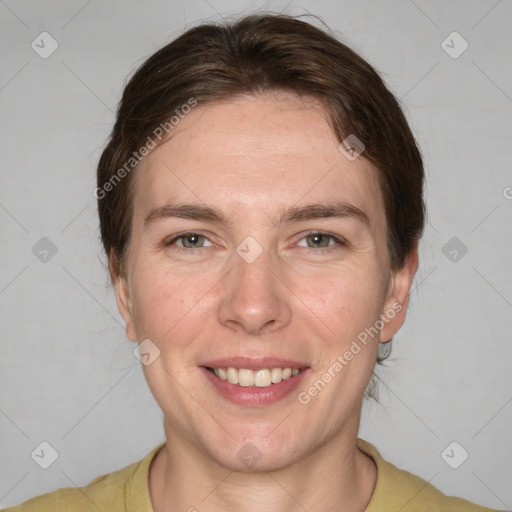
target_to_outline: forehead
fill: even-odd
[[[135,209],[143,212],[173,202],[199,202],[218,207],[246,219],[260,211],[271,214],[298,203],[320,203],[324,201],[347,201],[365,211],[376,229],[381,230],[385,224],[383,206],[375,167],[362,156],[351,162],[338,149],[339,143],[329,124],[326,114],[317,100],[281,93],[259,97],[249,96],[194,107],[171,132],[168,140],[147,156],[135,176]]]

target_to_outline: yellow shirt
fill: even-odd
[[[100,510],[106,512],[153,512],[148,489],[148,478],[150,463],[160,448],[166,445],[165,441],[151,451],[144,459],[115,472],[95,478],[84,488],[62,488],[28,500],[20,505],[3,510],[3,512],[96,512]],[[377,482],[370,502],[365,512],[495,512],[495,510],[477,505],[460,498],[446,496],[426,481],[406,471],[400,469],[383,459],[375,447],[366,441],[357,438],[357,446],[374,459],[378,470]]]

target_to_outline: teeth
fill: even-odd
[[[223,380],[226,380],[232,384],[236,384],[245,387],[267,387],[272,384],[276,384],[298,374],[300,369],[284,368],[261,369],[254,371],[249,369],[228,367],[229,368],[214,368],[213,371],[217,377]]]
[[[230,367],[228,368],[227,369],[227,380],[232,384],[238,384],[239,382],[238,371],[235,369],[231,367]]]
[[[248,369],[240,369],[238,372],[238,376],[239,382],[237,383],[241,386],[253,386],[255,381],[254,377],[254,373],[252,370]]]
[[[266,387],[270,385],[271,383],[271,371],[268,369],[260,369],[262,370],[258,370],[255,374],[254,381],[255,386],[260,387]]]
[[[283,376],[283,372],[281,368],[273,368],[271,371],[271,380],[273,384],[278,383],[282,380]]]

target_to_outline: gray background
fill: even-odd
[[[152,53],[194,23],[263,9],[298,14],[308,11],[319,16],[383,73],[390,87],[407,104],[407,113],[426,160],[429,222],[421,248],[421,261],[406,325],[396,337],[390,362],[380,374],[380,405],[372,401],[365,404],[360,436],[375,444],[386,459],[428,480],[442,491],[499,509],[512,507],[512,376],[512,319],[512,233],[511,112],[512,1],[302,1],[240,2],[221,0],[131,2],[70,1],[20,2],[0,0],[0,121],[2,125],[0,209],[1,238],[0,299],[2,354],[0,361],[0,506],[8,506],[59,487],[87,484],[93,478],[139,460],[164,439],[161,411],[153,400],[133,351],[136,345],[126,340],[104,267],[94,200],[95,166],[110,129],[125,78]],[[30,455],[45,440],[58,451],[58,459],[44,471]],[[470,454],[458,469],[452,469],[440,455],[453,440]],[[52,55],[44,60],[30,46],[46,30],[60,45]],[[457,58],[450,57],[441,43],[456,30],[470,46]],[[58,250],[42,254],[45,245],[33,248],[42,237],[48,237]],[[462,48],[462,40],[450,38],[444,45],[452,53]],[[452,462],[461,459],[460,447],[449,454]],[[457,237],[456,245],[446,245],[452,237]]]

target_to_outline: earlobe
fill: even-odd
[[[133,314],[131,298],[128,283],[126,277],[118,273],[116,267],[116,257],[112,251],[109,261],[109,269],[115,293],[118,310],[122,317],[125,323],[125,332],[128,339],[135,342],[137,341],[133,319]]]
[[[380,342],[389,342],[405,322],[407,306],[414,277],[418,267],[418,245],[416,244],[406,257],[404,264],[399,270],[394,273],[391,279],[387,297],[382,315],[384,325],[380,334]]]

